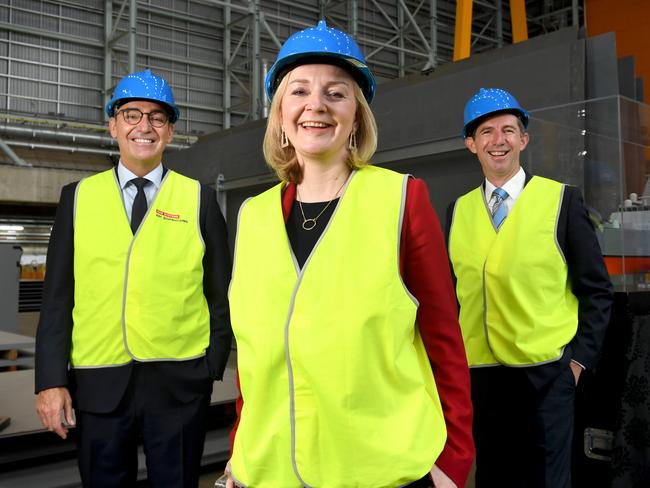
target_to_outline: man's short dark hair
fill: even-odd
[[[474,138],[476,130],[484,121],[495,116],[506,114],[514,115],[517,119],[519,128],[522,135],[528,132],[521,118],[521,114],[515,110],[503,110],[489,113],[473,121],[467,128],[466,132],[468,137]]]

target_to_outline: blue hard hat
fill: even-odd
[[[361,50],[352,37],[345,33],[336,29],[327,27],[326,22],[322,20],[315,26],[296,33],[289,37],[282,47],[275,62],[267,74],[265,81],[265,89],[267,97],[271,100],[281,80],[290,70],[299,65],[318,63],[334,64],[344,69],[350,73],[359,85],[368,103],[373,99],[376,89],[376,82],[368,66]]]
[[[165,79],[153,73],[149,70],[141,72],[132,73],[122,78],[116,87],[112,98],[107,104],[105,108],[107,115],[111,118],[114,114],[114,110],[121,104],[117,102],[125,103],[131,100],[149,100],[160,104],[166,107],[168,113],[172,124],[176,122],[180,116],[180,111],[176,105],[171,88]]]
[[[523,109],[513,95],[503,89],[495,88],[481,88],[467,103],[464,110],[464,125],[462,133],[462,138],[467,138],[471,135],[479,120],[483,118],[484,116],[498,112],[510,112],[517,116],[522,122],[525,128],[528,126],[529,116],[526,110]]]

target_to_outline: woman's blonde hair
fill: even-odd
[[[281,116],[281,104],[286,91],[289,77],[287,73],[279,84],[272,101],[269,113],[263,144],[263,152],[267,163],[282,181],[300,183],[303,177],[302,170],[298,162],[295,150],[291,144],[283,148],[281,142],[282,131]],[[348,151],[349,155],[346,162],[350,169],[358,169],[368,164],[377,147],[377,125],[373,114],[359,85],[355,82],[352,87],[357,104],[355,120],[357,125],[356,134],[357,151]]]

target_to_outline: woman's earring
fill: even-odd
[[[349,138],[349,143],[348,147],[351,152],[356,152],[357,150],[357,144],[356,131],[352,131]]]
[[[280,141],[281,143],[281,147],[284,148],[288,147],[290,143],[289,142],[288,138],[284,130],[282,128],[281,133]]]

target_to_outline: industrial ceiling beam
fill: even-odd
[[[495,4],[486,4],[477,0],[456,0],[456,11],[453,60],[458,61],[469,57],[473,46],[480,40],[495,42],[497,47],[503,46],[503,33],[502,0],[495,0]],[[526,12],[525,0],[510,0],[510,12],[513,43],[521,42],[528,39],[528,26]],[[484,18],[482,27],[478,33],[472,33],[473,19],[473,8],[474,3],[489,10],[480,16]],[[495,37],[486,33],[492,27],[493,21]]]
[[[456,7],[456,15],[455,28],[453,61],[458,61],[470,57],[472,21],[472,16],[473,0],[457,0]]]
[[[31,167],[31,164],[25,162],[19,157],[15,153],[4,140],[0,139],[0,148],[8,157],[12,161],[14,165],[18,166],[27,167]]]
[[[516,43],[524,41],[528,39],[528,33],[526,15],[525,0],[510,0],[510,6],[512,29],[513,43]]]

